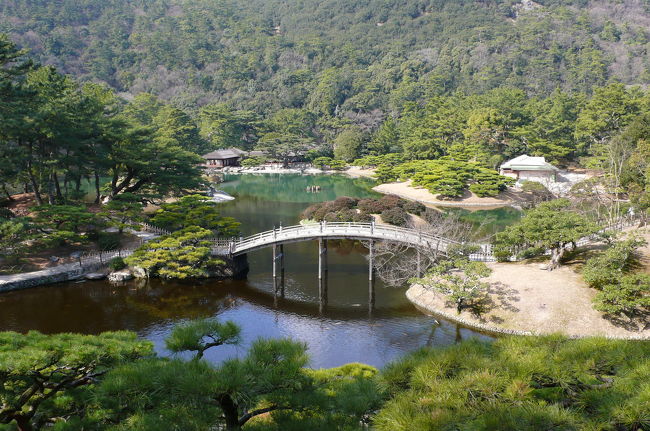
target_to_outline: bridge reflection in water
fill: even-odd
[[[368,302],[370,310],[374,305],[375,296],[374,281],[374,250],[376,241],[386,241],[400,243],[416,250],[416,257],[419,266],[420,252],[424,250],[445,255],[451,246],[459,243],[453,240],[415,229],[375,223],[331,222],[321,222],[277,228],[246,237],[234,238],[213,238],[212,254],[222,256],[235,256],[272,246],[272,260],[275,297],[284,297],[285,290],[284,245],[290,243],[317,240],[319,245],[318,262],[319,301],[321,310],[327,305],[327,239],[348,239],[368,242],[368,279],[369,283]],[[494,260],[490,244],[478,244],[479,251],[469,256],[471,260],[490,261]]]

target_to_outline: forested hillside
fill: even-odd
[[[591,1],[583,0],[523,0],[395,0],[63,0],[3,0],[0,5],[0,32],[7,33],[20,46],[30,48],[33,57],[62,71],[87,80],[102,81],[129,95],[147,91],[190,111],[205,104],[232,102],[233,108],[252,110],[264,114],[283,108],[307,108],[315,113],[368,112],[377,109],[384,113],[400,112],[406,102],[422,100],[459,89],[466,93],[480,93],[504,85],[520,88],[529,95],[548,95],[556,88],[590,94],[592,88],[615,80],[628,84],[644,84],[650,77],[649,40],[650,4],[648,0]]]

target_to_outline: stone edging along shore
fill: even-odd
[[[463,325],[473,329],[495,334],[529,336],[546,336],[552,334],[536,331],[526,331],[504,328],[494,325],[490,325],[466,319],[454,313],[450,313],[433,307],[430,300],[426,299],[434,294],[421,285],[415,283],[407,290],[406,295],[407,299],[420,309],[425,311],[431,314]],[[609,339],[632,340],[640,340],[638,341],[650,340],[650,336],[607,336],[593,335]],[[567,338],[585,338],[589,336],[580,336],[572,335]]]

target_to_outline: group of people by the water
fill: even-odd
[[[313,185],[306,187],[306,191],[312,193],[317,193],[321,191],[321,186]]]

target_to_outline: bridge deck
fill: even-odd
[[[390,241],[404,244],[415,248],[435,250],[444,254],[450,245],[459,243],[452,240],[422,232],[415,229],[405,228],[388,225],[379,225],[372,223],[350,223],[340,222],[328,223],[324,222],[319,224],[312,224],[284,227],[260,233],[243,238],[223,239],[215,239],[213,250],[214,255],[238,255],[267,247],[276,244],[282,244],[319,239],[344,239]],[[481,245],[481,252],[474,256],[476,260],[489,260],[489,245]]]

